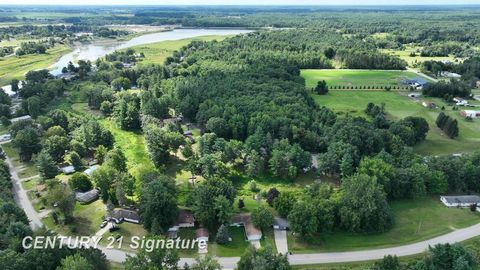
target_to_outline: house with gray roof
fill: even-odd
[[[464,196],[441,196],[440,199],[443,204],[448,207],[459,207],[464,208],[469,207],[474,204],[480,205],[480,197],[476,195],[468,195]]]
[[[82,192],[78,191],[75,192],[75,196],[76,200],[83,204],[87,204],[94,201],[98,199],[100,193],[98,189],[93,189],[86,192]]]

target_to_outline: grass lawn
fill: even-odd
[[[34,188],[38,183],[38,180],[41,178],[32,178],[34,179],[26,180],[21,182],[23,189],[28,190],[30,190]]]
[[[174,51],[178,50],[182,47],[188,45],[190,42],[198,40],[199,41],[210,41],[215,40],[220,41],[230,36],[220,36],[213,35],[211,36],[204,36],[172,41],[164,41],[156,43],[135,46],[131,48],[138,52],[142,52],[145,54],[145,58],[139,63],[146,64],[152,64],[150,63],[160,64],[164,63],[164,62],[167,57],[172,55]]]
[[[415,116],[424,117],[429,124],[430,130],[427,135],[427,139],[414,147],[417,153],[424,155],[456,153],[461,152],[470,152],[474,151],[480,147],[480,120],[475,119],[471,122],[468,122],[460,116],[459,111],[455,111],[443,101],[437,98],[427,98],[426,100],[433,101],[440,107],[445,106],[445,113],[457,119],[459,124],[459,137],[453,140],[444,135],[442,131],[436,127],[435,121],[441,109],[430,109],[424,108],[421,104],[397,92],[359,90],[341,91],[332,90],[326,95],[312,95],[319,106],[326,106],[341,115],[347,114],[367,117],[363,111],[370,101],[378,105],[384,102],[389,119],[396,120],[409,116]]]
[[[26,178],[34,176],[39,174],[38,170],[34,161],[25,162],[21,162],[17,150],[12,146],[14,145],[10,142],[8,143],[2,144],[1,147],[5,153],[12,161],[13,165],[17,168],[18,176],[21,178]]]
[[[58,225],[54,224],[52,218],[48,216],[42,220],[47,227],[48,228],[58,232],[65,235],[87,235],[85,236],[94,235],[100,228],[100,224],[101,224],[106,213],[106,208],[101,200],[98,200],[89,204],[83,205],[77,202],[73,213],[74,217],[73,223],[65,226]]]
[[[232,241],[224,245],[220,245],[213,242],[208,243],[208,251],[210,254],[222,257],[233,257],[240,256],[250,244],[246,239],[244,229],[242,226],[238,227],[233,226],[229,228],[231,238],[232,236]]]
[[[349,233],[341,231],[326,234],[322,234],[309,240],[301,240],[296,238],[289,233],[288,236],[289,249],[295,253],[309,253],[323,251],[336,251],[359,250],[373,248],[381,248],[402,245],[432,238],[452,231],[456,229],[463,228],[480,222],[480,214],[471,212],[467,209],[447,208],[436,198],[426,198],[413,200],[397,201],[391,203],[391,207],[395,218],[395,224],[393,228],[387,232],[379,234],[372,234],[366,235]]]
[[[0,58],[0,86],[6,85],[10,83],[12,79],[16,78],[19,79],[23,78],[27,71],[47,68],[53,64],[54,64],[57,59],[72,50],[68,47],[63,45],[58,45],[53,48],[48,50],[46,54],[42,54],[28,55],[17,57]]]
[[[316,69],[307,69],[301,71],[301,75],[305,80],[307,89],[315,87],[318,81],[325,80],[330,88],[334,86],[376,86],[380,88],[386,86],[404,86],[401,82],[402,80],[416,78],[420,76],[410,71],[388,70],[363,70],[341,69],[324,69],[320,70]]]

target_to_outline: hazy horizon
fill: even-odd
[[[359,5],[358,1],[348,0],[298,0],[294,1],[290,0],[268,0],[264,1],[244,0],[233,1],[217,0],[140,0],[132,2],[131,0],[103,0],[100,4],[98,0],[74,0],[70,1],[60,0],[18,0],[14,3],[10,0],[0,0],[0,5],[48,5],[71,6],[122,6],[126,5],[133,6],[157,5],[159,6],[166,5],[170,6],[211,5],[266,6],[279,6],[283,5],[288,6],[313,6],[317,5],[322,6],[372,6],[390,6],[413,5],[480,5],[480,0],[465,0],[461,1],[443,0],[425,0],[421,1],[409,0],[398,0],[394,2],[390,1],[370,0],[362,1]]]

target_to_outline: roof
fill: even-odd
[[[447,203],[454,204],[473,204],[477,203],[480,204],[480,197],[476,195],[468,195],[464,196],[442,196],[442,197]]]
[[[184,209],[179,211],[179,215],[178,215],[176,223],[178,224],[189,223],[194,223],[195,221],[195,220],[191,211],[189,210],[184,210]]]
[[[287,228],[289,227],[289,223],[287,219],[279,217],[275,217],[274,220],[274,225],[281,227]]]
[[[91,166],[83,172],[87,175],[90,176],[95,170],[99,168],[99,166],[98,165],[95,165]]]
[[[74,166],[70,165],[69,166],[61,167],[60,169],[63,173],[67,174],[75,172],[75,170]]]
[[[24,115],[26,116],[22,116],[10,119],[10,120],[12,123],[24,120],[28,120],[32,118],[30,115]]]
[[[203,228],[200,228],[196,230],[196,238],[205,237],[207,237],[208,239],[209,235],[209,231],[207,229]]]
[[[140,218],[137,211],[136,210],[132,210],[126,209],[120,208],[122,209],[115,209],[112,214],[111,217],[117,219],[117,220],[126,219],[138,221],[140,220]]]
[[[232,223],[243,224],[245,228],[245,231],[247,238],[251,236],[258,235],[262,235],[262,233],[259,229],[254,226],[251,220],[251,215],[247,213],[241,213],[243,214],[239,214],[232,217]]]
[[[86,192],[75,192],[75,194],[76,200],[82,203],[88,203],[97,199],[98,199],[99,195],[99,190],[97,189],[93,189]]]
[[[422,78],[418,77],[417,78],[409,79],[403,81],[404,84],[415,84],[424,85],[428,83],[428,81]]]

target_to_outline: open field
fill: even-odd
[[[402,59],[406,61],[410,67],[415,67],[419,64],[426,61],[439,61],[448,60],[452,62],[455,62],[455,57],[451,55],[446,57],[424,57],[420,56],[420,53],[416,51],[421,49],[420,47],[408,46],[407,46],[405,50],[398,50],[386,49],[380,50],[384,53],[392,55],[395,55]],[[416,56],[409,56],[412,52],[416,53]]]
[[[420,76],[410,71],[388,70],[358,70],[336,69],[325,69],[321,70],[315,69],[307,69],[301,71],[301,75],[305,80],[307,89],[315,87],[318,81],[325,80],[330,88],[341,86],[361,86],[382,88],[386,86],[405,86],[400,82],[403,80],[417,78]]]
[[[289,247],[291,251],[299,253],[306,253],[322,251],[339,251],[368,249],[373,247],[380,248],[401,245],[427,239],[450,232],[456,229],[466,227],[480,222],[480,213],[473,213],[468,209],[447,208],[441,203],[437,197],[412,200],[396,201],[390,203],[395,220],[395,224],[393,228],[387,232],[379,234],[371,234],[367,235],[359,234],[354,234],[341,231],[320,235],[309,240],[309,243],[295,238],[290,234],[288,235]]]
[[[459,137],[453,140],[444,135],[442,131],[436,127],[435,121],[441,109],[428,109],[423,107],[421,103],[397,92],[359,90],[343,91],[338,91],[332,90],[326,95],[321,96],[317,95],[313,96],[318,105],[330,108],[338,114],[343,115],[350,114],[348,115],[366,116],[363,111],[370,101],[378,105],[384,102],[389,119],[396,120],[409,116],[417,116],[424,117],[429,124],[430,128],[426,141],[422,142],[415,146],[416,152],[423,155],[436,154],[443,154],[476,151],[480,146],[480,123],[479,119],[475,119],[471,122],[466,121],[459,113],[459,111],[455,111],[442,100],[437,98],[426,98],[426,100],[435,102],[440,107],[445,106],[445,113],[457,119],[460,132]]]
[[[215,40],[220,41],[224,39],[229,37],[228,35],[226,36],[204,36],[198,37],[179,40],[169,41],[165,41],[149,44],[130,47],[137,52],[143,52],[145,55],[145,57],[141,63],[144,64],[151,64],[149,63],[162,64],[167,57],[172,55],[174,51],[178,50],[182,47],[187,45],[193,41],[210,41]]]
[[[3,58],[0,59],[0,86],[9,84],[11,80],[15,78],[19,79],[23,78],[26,73],[31,70],[44,69],[54,64],[57,59],[71,50],[70,48],[66,46],[60,45],[48,50],[46,54],[40,54],[20,56],[20,57],[15,56]]]

